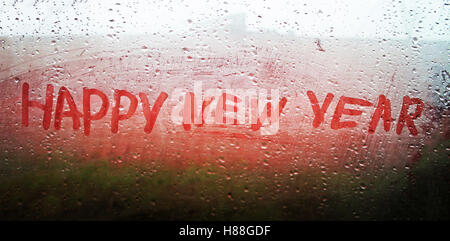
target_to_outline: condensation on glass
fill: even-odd
[[[0,219],[116,219],[272,220],[363,219],[448,219],[449,122],[449,5],[447,1],[292,1],[170,1],[11,1],[1,2],[0,15],[0,144],[2,155],[0,162]]]

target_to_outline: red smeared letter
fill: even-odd
[[[402,107],[398,121],[396,130],[397,134],[401,134],[401,133],[406,121],[406,124],[410,132],[414,136],[418,134],[418,132],[414,124],[413,120],[416,119],[421,116],[424,106],[424,104],[420,99],[416,98],[411,98],[408,96],[404,96],[403,99],[403,103]],[[417,104],[416,108],[415,113],[411,114],[408,114],[409,106],[413,104]]]
[[[183,113],[183,126],[185,130],[190,130],[191,128],[191,124],[196,123],[195,119],[197,115],[197,109],[195,95],[193,92],[188,92],[190,93],[186,93],[185,98]],[[204,118],[204,113],[205,109],[209,106],[214,99],[214,97],[207,97],[202,103],[202,109],[200,114],[199,112],[198,118],[201,118],[201,122],[197,124],[196,125],[200,127],[201,126],[205,123]]]
[[[193,124],[194,122],[197,110],[195,100],[195,94],[192,92],[188,92],[190,93],[186,93],[185,98],[183,113],[183,126],[185,130],[190,130],[191,128],[191,123]]]
[[[63,117],[72,117],[73,123],[73,129],[75,130],[79,129],[80,125],[80,117],[83,115],[78,111],[72,96],[66,87],[61,87],[58,94],[57,102],[55,112],[55,121],[54,125],[56,130],[59,130],[61,127],[61,122]],[[63,111],[64,105],[64,99],[65,99],[68,105],[70,110],[68,111]]]
[[[224,114],[228,111],[234,112],[236,116],[238,110],[237,105],[241,100],[236,96],[230,94],[222,93],[221,97],[219,97],[215,113],[215,123],[218,124],[226,124],[231,123],[237,126],[238,122],[237,118],[229,118]],[[227,101],[232,101],[234,105],[227,105]]]
[[[161,92],[161,93],[155,102],[155,103],[152,109],[150,111],[150,106],[148,100],[147,95],[143,93],[139,93],[139,96],[143,105],[143,109],[144,115],[146,119],[146,124],[144,128],[145,133],[151,133],[152,130],[155,123],[160,110],[163,104],[168,97],[168,94],[165,92]]]
[[[198,127],[204,126],[202,125],[205,124],[205,120],[204,115],[205,109],[211,104],[214,99],[214,97],[206,97],[204,101],[203,99],[202,105],[202,109],[201,118],[202,122],[201,124],[197,124]]]
[[[255,131],[260,129],[265,120],[268,119],[270,124],[272,121],[271,115],[272,109],[271,102],[268,102],[264,108],[262,113],[266,112],[266,115],[262,114],[261,117],[258,117],[258,105],[257,100],[253,99],[254,100],[251,100],[252,111],[251,122],[252,120],[251,129]],[[278,110],[278,116],[280,115],[287,102],[287,98],[283,96],[279,103]],[[256,124],[252,124],[255,123],[256,121]]]
[[[323,103],[322,108],[318,103],[318,101],[313,91],[307,91],[307,94],[311,103],[313,111],[315,116],[313,122],[313,127],[316,128],[320,126],[320,125],[324,120],[324,115],[334,97],[334,95],[330,93],[328,93]]]
[[[31,107],[35,107],[40,109],[44,111],[43,124],[43,129],[48,130],[50,125],[51,119],[52,110],[53,102],[53,85],[49,84],[48,86],[47,84],[46,94],[46,98],[45,105],[40,103],[36,101],[30,101],[29,98],[29,86],[28,82],[23,84],[22,93],[22,122],[23,126],[27,127],[29,124],[29,108]]]
[[[134,95],[127,91],[123,90],[115,90],[114,95],[115,103],[115,105],[112,109],[112,114],[111,129],[112,133],[117,133],[118,131],[118,124],[119,120],[124,120],[130,118],[135,112],[137,107],[138,101],[136,97]],[[127,114],[123,115],[119,114],[120,102],[120,100],[122,96],[124,96],[128,97],[130,101],[130,105]]]
[[[340,119],[343,114],[347,115],[356,116],[361,115],[363,111],[351,109],[345,109],[345,105],[348,104],[358,105],[363,106],[371,106],[372,104],[371,102],[361,99],[342,96],[339,101],[337,105],[332,119],[331,126],[332,129],[351,128],[356,127],[357,123],[353,121],[350,121],[340,122]]]
[[[83,106],[84,134],[88,137],[90,133],[91,121],[94,120],[98,120],[104,117],[106,114],[109,107],[109,102],[107,96],[102,92],[100,90],[94,89],[83,88]],[[91,106],[91,95],[95,95],[99,96],[102,101],[102,104],[100,109],[96,114],[92,115],[90,110]]]
[[[371,121],[369,125],[369,133],[372,134],[375,132],[377,126],[380,119],[383,118],[384,125],[384,129],[386,132],[390,130],[391,126],[392,119],[391,114],[391,105],[390,100],[385,97],[384,95],[380,95],[377,107],[371,119]]]

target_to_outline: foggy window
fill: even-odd
[[[448,220],[449,136],[449,5],[447,1],[263,1],[96,1],[92,0],[30,1],[11,0],[0,2],[0,220],[84,219],[216,220]]]

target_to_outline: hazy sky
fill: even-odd
[[[340,0],[335,1],[321,0],[302,1],[297,0],[289,1],[274,0],[260,1],[225,0],[219,1],[143,1],[133,0],[115,1],[75,0],[58,1],[36,0],[9,0],[0,3],[0,34],[4,36],[17,35],[33,35],[108,34],[112,33],[123,34],[182,32],[194,26],[205,28],[216,28],[221,24],[240,16],[245,19],[245,25],[238,26],[249,31],[275,31],[281,34],[294,34],[300,36],[328,38],[329,37],[387,38],[392,39],[417,37],[422,40],[450,40],[449,17],[450,13],[449,6],[450,1],[442,0],[421,1],[417,0],[396,1],[388,0]]]

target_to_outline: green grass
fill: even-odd
[[[81,161],[73,157],[69,159],[62,156],[54,156],[50,158],[8,157],[4,156],[0,170],[0,219],[7,220],[221,220],[449,220],[449,141],[445,141],[432,148],[425,149],[421,158],[410,170],[376,169],[356,171],[344,169],[334,172],[311,168],[294,172],[281,172],[259,169],[246,169],[246,162],[242,161],[240,166],[230,169],[226,169],[219,166],[200,166],[193,163],[183,168],[177,168],[164,165],[163,161],[115,164],[102,160]]]

